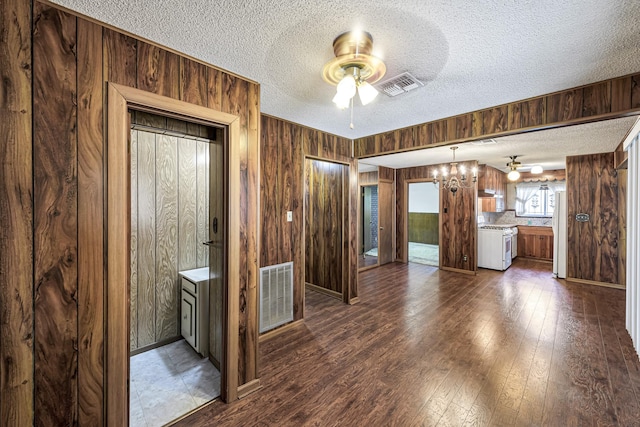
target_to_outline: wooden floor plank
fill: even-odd
[[[229,405],[216,401],[175,425],[181,426],[284,425],[413,425],[417,426],[502,425],[634,425],[639,419],[640,364],[624,326],[625,291],[574,284],[551,278],[551,264],[518,258],[505,273],[481,269],[475,277],[415,264],[390,264],[359,273],[360,303],[350,307],[328,296],[307,290],[304,322],[261,343],[261,390]]]

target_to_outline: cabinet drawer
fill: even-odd
[[[194,283],[190,281],[185,278],[182,278],[182,290],[186,290],[192,294],[192,295],[197,296],[197,287]]]

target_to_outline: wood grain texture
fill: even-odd
[[[208,85],[207,68],[205,65],[180,56],[180,100],[198,105],[204,106],[208,106],[208,98],[207,89]]]
[[[138,279],[138,137],[139,131],[132,129],[131,134],[130,161],[130,183],[131,187],[130,222],[130,281],[129,285],[130,291],[130,301],[129,305],[130,317],[130,341],[129,346],[130,350],[134,350],[138,348],[138,290],[139,286]]]
[[[408,151],[418,148],[425,148],[435,143],[455,144],[494,136],[515,134],[525,130],[539,130],[564,126],[568,124],[579,124],[601,119],[622,117],[638,112],[640,108],[640,75],[629,75],[528,99],[518,101],[464,114],[417,125],[411,127],[360,138],[354,141],[354,153],[357,158],[364,158],[386,153]],[[408,132],[413,132],[413,138],[408,137]]]
[[[17,1],[3,1],[0,6],[0,79],[3,83],[0,92],[0,133],[2,140],[0,144],[0,247],[0,349],[0,405],[0,425],[33,425],[34,419],[34,360],[33,265],[34,246],[33,237],[33,153],[32,132],[33,107],[32,103],[31,2]]]
[[[104,139],[97,147],[93,133],[108,101],[103,82],[116,82],[132,88],[152,74],[144,84],[147,89],[167,93],[176,100],[187,83],[181,81],[179,56],[159,47],[158,65],[146,66],[150,49],[139,55],[137,38],[98,25],[82,22],[75,28],[77,19],[69,13],[58,12],[55,5],[8,0],[2,6],[2,39],[0,57],[3,88],[1,101],[3,134],[9,136],[16,145],[3,144],[1,151],[3,163],[2,178],[6,186],[1,193],[0,200],[12,207],[2,219],[2,226],[13,233],[9,244],[2,234],[2,250],[13,254],[11,258],[2,257],[2,271],[11,266],[14,288],[2,287],[3,297],[11,293],[11,298],[2,298],[2,401],[0,405],[0,423],[32,424],[35,417],[45,414],[42,424],[68,425],[104,414],[107,424],[126,413],[126,407],[107,394],[99,406],[92,406],[107,389],[98,383],[127,367],[121,360],[102,373],[94,350],[99,349],[102,358],[109,358],[107,350],[127,352],[129,342],[115,342],[116,330],[130,338],[129,315],[121,312],[107,323],[96,307],[110,307],[93,280],[113,263],[94,252],[82,253],[88,263],[81,268],[75,258],[78,245],[94,244],[100,232],[110,235],[113,242],[128,242],[129,217],[124,223],[116,221],[118,229],[104,226],[104,214],[88,215],[90,209],[109,211],[108,204],[77,204],[81,197],[99,200],[98,191],[107,192],[107,178],[112,186],[123,182],[109,177],[118,167],[106,174],[101,166],[93,167],[98,152],[108,155]],[[245,146],[258,153],[258,84],[243,82],[237,91],[224,91],[219,84],[227,74],[207,65],[207,87],[216,88],[214,92],[207,91],[207,103],[213,99],[212,105],[237,105],[236,111],[244,120],[256,124],[245,135]],[[249,242],[257,242],[257,212],[252,210],[241,218]],[[257,258],[246,255],[245,268],[232,273],[245,281],[256,281]],[[108,256],[118,262],[111,271],[119,274],[130,268],[128,247]],[[259,160],[255,157],[246,157],[242,167],[247,176],[257,176]],[[117,285],[106,276],[108,295],[120,302]],[[81,398],[75,385],[84,381],[93,385]],[[112,195],[110,199],[128,207],[130,200],[125,189],[124,198]],[[98,332],[102,327],[112,342],[101,346]],[[128,155],[114,155],[120,168],[129,163]],[[34,315],[29,307],[36,307],[40,319],[34,336]],[[86,145],[79,132],[90,132],[92,144]],[[238,197],[253,190],[245,185],[238,190]],[[80,120],[75,116],[83,109],[89,120]],[[88,37],[76,46],[77,35],[81,32]],[[254,347],[255,338],[249,337],[243,346]],[[126,128],[126,111],[117,121]],[[120,275],[120,284],[129,282],[128,270],[126,276]],[[80,360],[84,354],[92,360],[91,366]],[[29,200],[34,200],[37,213],[32,214]],[[254,102],[250,106],[246,96],[251,90]],[[255,366],[245,377],[258,376]],[[126,389],[114,387],[120,396],[126,395]],[[256,313],[242,313],[252,322]],[[33,105],[37,105],[39,117],[32,115]],[[36,11],[32,20],[29,15],[32,3]],[[7,218],[11,218],[11,227],[4,227]],[[114,411],[105,411],[106,401]],[[55,337],[42,341],[43,334]],[[251,243],[242,247],[249,253]],[[256,309],[249,303],[247,311]],[[46,319],[57,318],[55,324]],[[85,282],[85,273],[92,276]],[[18,305],[21,313],[15,316]]]
[[[293,425],[320,419],[326,424],[363,425],[634,425],[638,418],[637,375],[640,365],[624,326],[624,293],[616,289],[590,288],[551,279],[551,264],[519,259],[504,273],[482,270],[474,277],[414,264],[392,264],[361,273],[361,305],[346,308],[336,300],[315,292],[307,292],[308,312],[305,322],[261,343],[264,390],[233,405],[215,403],[179,422],[177,426],[236,425]],[[274,394],[282,400],[280,405],[273,405]],[[345,357],[356,362],[344,365]],[[336,334],[337,324],[346,326]]]
[[[378,177],[380,181],[394,182],[395,178],[395,170],[391,168],[381,166],[379,167],[378,168]]]
[[[190,139],[178,138],[177,142],[178,154],[178,204],[177,208],[178,220],[178,227],[177,231],[178,243],[178,258],[177,269],[180,271],[197,268],[197,254],[198,246],[204,246],[197,239],[197,226],[198,222],[196,217],[197,205],[197,184],[196,180],[197,172],[197,141]]]
[[[611,111],[611,81],[607,81],[602,83],[591,85],[584,88],[583,93],[583,103],[582,112],[583,116],[594,116],[604,114]]]
[[[485,110],[484,110],[482,114],[483,118],[483,134],[490,134],[499,133],[507,129],[508,125],[508,106],[501,106]]]
[[[394,261],[394,247],[393,218],[394,194],[393,189],[394,185],[393,181],[380,181],[378,184],[378,216],[379,220],[378,243],[378,258],[379,266]]]
[[[179,67],[179,57],[175,54],[150,44],[142,42],[138,42],[137,53],[137,88],[161,95],[178,99],[179,97],[179,82],[180,78]]]
[[[77,22],[78,122],[78,324],[78,371],[83,373],[78,378],[78,424],[83,425],[100,425],[104,423],[102,405],[104,398],[103,387],[104,309],[104,278],[103,269],[93,267],[101,264],[104,254],[103,222],[104,204],[104,194],[102,182],[104,172],[102,95],[102,27],[79,18]]]
[[[260,226],[261,236],[261,245],[260,266],[271,266],[279,263],[277,244],[279,239],[278,232],[280,228],[279,219],[282,213],[280,207],[278,189],[278,150],[280,139],[280,123],[285,123],[263,115],[262,122],[260,161],[261,166],[260,197],[261,222]]]
[[[439,231],[440,245],[441,267],[458,269],[472,272],[476,271],[476,223],[475,219],[476,211],[476,190],[472,189],[460,189],[454,197],[450,191],[440,191],[440,210],[439,214],[441,226]],[[433,171],[447,165],[433,165],[429,166],[396,169],[396,176],[396,259],[406,263],[408,259],[407,249],[408,241],[408,202],[407,187],[409,182],[431,182]],[[464,166],[468,169],[477,166],[477,162],[465,162]],[[446,207],[447,213],[443,212]]]
[[[613,165],[614,161],[614,153],[596,154],[597,155],[573,156],[567,159],[568,233],[567,277],[592,281],[618,284],[618,199],[617,174]],[[577,213],[587,213],[591,216],[589,222],[577,222],[574,218]]]
[[[156,330],[155,326],[156,312],[156,297],[155,293],[156,283],[156,204],[155,196],[156,156],[156,135],[148,132],[138,132],[138,155],[137,159],[138,169],[137,175],[138,189],[138,221],[137,225],[138,257],[137,324],[138,347],[143,347],[156,342]]]
[[[136,87],[137,69],[137,51],[138,43],[136,39],[127,36],[121,33],[105,28],[103,28],[103,37],[104,75],[104,80],[110,82],[132,87]]]
[[[626,257],[627,243],[627,203],[628,173],[627,169],[618,169],[617,172],[618,194],[618,206],[617,210],[618,216],[618,283],[622,286],[626,286],[626,265],[627,261]]]
[[[567,121],[582,117],[583,89],[576,89],[574,90],[562,92],[547,96],[547,123],[560,122]]]
[[[305,234],[306,244],[305,263],[306,269],[305,282],[342,294],[343,290],[343,267],[345,254],[343,248],[343,221],[344,211],[347,207],[344,200],[345,195],[344,170],[345,166],[320,160],[306,159],[306,174],[305,181],[307,185],[305,192],[308,196],[305,207],[306,217],[305,221],[306,227]]]
[[[70,425],[78,422],[78,317],[77,295],[78,291],[77,236],[78,212],[77,139],[76,120],[77,116],[76,57],[76,18],[36,2],[34,9],[33,55],[34,149],[34,256],[35,293],[34,297],[35,343],[35,389],[39,391],[35,396],[35,418],[40,425]]]
[[[358,174],[359,178],[358,179],[359,184],[364,186],[365,185],[376,185],[378,182],[378,171],[372,171],[370,172],[362,172]]]
[[[209,266],[209,247],[201,243],[209,240],[209,183],[210,173],[208,165],[209,163],[209,144],[202,141],[196,141],[197,157],[196,184],[197,189],[196,212],[196,224],[197,268]]]

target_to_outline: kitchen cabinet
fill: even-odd
[[[487,165],[483,165],[479,167],[478,176],[478,192],[480,208],[484,212],[503,212],[505,208],[506,180],[506,175],[501,171]]]
[[[518,226],[518,233],[517,242],[518,256],[530,258],[534,258],[551,261],[553,260],[553,233],[551,227],[525,226]]]

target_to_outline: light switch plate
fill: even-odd
[[[287,211],[287,220],[288,222],[292,222],[293,218],[292,211]]]

